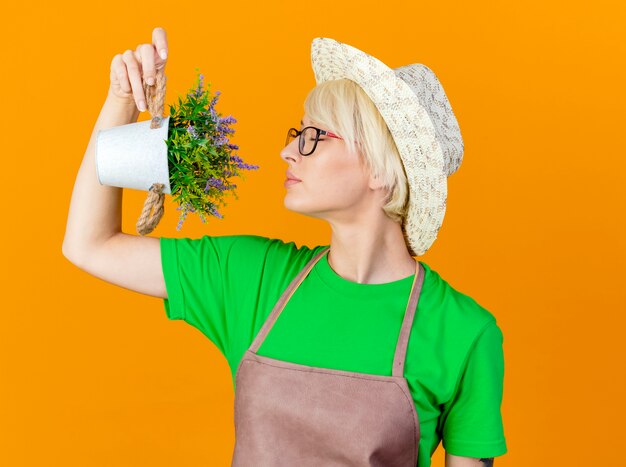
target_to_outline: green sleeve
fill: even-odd
[[[480,458],[495,457],[506,453],[507,449],[504,434],[501,407],[503,395],[504,362],[503,347],[503,334],[494,319],[481,330],[469,352],[454,395],[450,401],[444,405],[443,415],[445,419],[443,424],[442,443],[445,450],[452,455]]]
[[[164,305],[167,317],[173,320],[183,320],[198,329],[212,341],[224,356],[229,353],[229,340],[233,325],[233,310],[227,313],[229,299],[242,294],[252,285],[258,286],[258,265],[264,261],[270,239],[265,237],[249,235],[211,236],[205,235],[200,238],[171,238],[161,237],[160,242],[162,267],[168,298],[164,299]]]

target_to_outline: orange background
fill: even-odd
[[[162,300],[117,287],[84,272],[64,258],[61,249],[74,180],[109,85],[109,69],[112,56],[150,40],[153,27],[165,27],[169,40],[167,102],[171,103],[193,85],[196,66],[221,94],[217,111],[237,117],[233,142],[240,145],[239,156],[262,169],[249,173],[224,212],[225,218],[204,224],[192,213],[176,232],[179,210],[167,195],[165,215],[151,236],[198,237],[202,235],[254,234],[280,238],[311,246],[329,241],[327,224],[288,211],[283,207],[285,163],[279,158],[288,126],[298,126],[306,94],[315,84],[310,64],[310,45],[313,37],[331,37],[372,54],[392,67],[421,62],[433,69],[444,86],[460,124],[465,143],[464,162],[450,179],[447,212],[438,240],[422,258],[455,288],[471,296],[495,315],[504,335],[505,365],[503,415],[508,451],[495,465],[615,465],[624,439],[624,285],[626,261],[624,127],[626,34],[626,7],[623,1],[435,2],[155,2],[133,3],[114,1],[89,5],[79,1],[6,5],[2,21],[2,122],[3,134],[2,323],[0,327],[0,466],[170,466],[229,465],[234,441],[233,394],[227,361],[202,334],[182,321],[167,321]],[[147,192],[125,190],[123,228],[132,234]],[[433,466],[444,466],[441,445],[434,456]]]

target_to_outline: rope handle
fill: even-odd
[[[137,232],[142,236],[152,232],[159,222],[164,213],[164,195],[162,192],[165,186],[163,183],[154,183],[150,188],[141,213],[136,224]],[[161,127],[163,119],[163,112],[165,100],[166,86],[166,77],[164,73],[164,69],[156,69],[155,85],[148,85],[144,80],[143,87],[147,102],[147,106],[152,118],[150,125],[150,129],[157,129]]]

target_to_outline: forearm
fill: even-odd
[[[494,467],[494,458],[474,458],[457,456],[450,454],[446,452],[445,457],[445,467]]]
[[[97,134],[99,130],[136,122],[140,112],[133,101],[127,102],[108,94],[94,127],[81,165],[78,171],[72,194],[62,250],[66,256],[84,254],[89,251],[92,246],[104,241],[116,234],[121,232],[122,188],[103,185],[98,182],[95,163],[95,148]]]

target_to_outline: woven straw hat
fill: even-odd
[[[447,177],[456,172],[462,161],[464,146],[458,123],[442,86],[434,73],[425,65],[416,63],[392,69],[374,57],[348,45],[329,38],[313,38],[311,50],[311,59],[317,85],[328,80],[349,79],[357,83],[370,97],[385,121],[395,142],[403,163],[408,180],[409,190],[408,214],[403,221],[402,228],[408,249],[413,256],[423,255],[434,242],[441,227],[446,209],[447,189]]]

